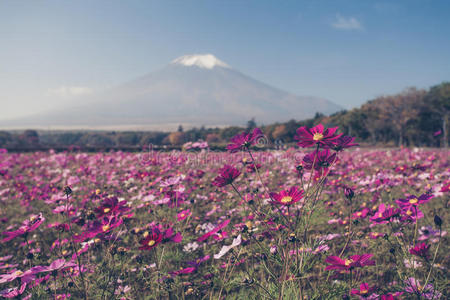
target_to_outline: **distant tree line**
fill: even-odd
[[[360,143],[371,145],[448,147],[450,104],[450,82],[445,82],[426,90],[409,88],[398,94],[378,97],[367,102],[359,108],[341,111],[329,116],[317,113],[314,118],[300,121],[293,120],[264,126],[260,126],[268,138],[276,145],[293,143],[296,129],[305,125],[311,127],[319,123],[325,124],[329,127],[338,126],[345,135],[356,136]],[[193,128],[185,131],[180,124],[176,132],[148,132],[96,131],[74,132],[52,132],[29,130],[21,132],[14,132],[0,131],[0,148],[16,149],[63,148],[73,146],[83,149],[87,147],[129,149],[144,147],[150,145],[164,145],[179,146],[189,141],[205,140],[211,145],[224,146],[231,137],[245,129],[249,130],[258,125],[253,118],[247,124],[247,128],[233,126],[224,128]]]

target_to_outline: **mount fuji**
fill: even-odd
[[[186,127],[203,126],[243,125],[253,117],[259,123],[266,124],[294,119],[299,120],[311,117],[317,112],[328,114],[341,110],[339,106],[325,99],[320,98],[294,95],[268,85],[243,74],[211,54],[187,55],[177,58],[161,70],[153,72],[124,84],[104,91],[85,96],[81,105],[37,115],[23,119],[8,122],[8,127],[60,128],[83,129],[172,129],[180,124]]]

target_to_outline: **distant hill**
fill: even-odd
[[[445,82],[425,90],[409,88],[398,94],[382,96],[367,102],[360,107],[347,111],[339,111],[328,116],[318,113],[312,118],[301,120],[292,120],[260,126],[267,138],[267,147],[274,147],[294,145],[294,136],[299,126],[306,126],[311,127],[321,123],[328,127],[338,126],[340,133],[356,137],[356,141],[362,145],[395,146],[420,146],[443,147],[448,146],[450,109],[450,83]],[[232,136],[245,130],[249,130],[259,124],[250,119],[246,127],[241,126],[217,127],[199,127],[186,130],[181,126],[175,132],[147,131],[51,131],[53,130],[0,131],[0,148],[6,148],[12,151],[23,151],[44,150],[52,148],[59,150],[81,149],[87,151],[101,151],[111,149],[133,151],[139,151],[151,144],[168,149],[177,148],[189,141],[206,140],[213,149],[223,149]]]

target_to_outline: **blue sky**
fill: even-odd
[[[188,0],[180,1],[99,1],[7,1],[0,1],[0,83],[1,119],[10,118],[63,105],[73,100],[73,95],[82,95],[128,81],[162,67],[175,58],[186,54],[211,53],[229,65],[254,78],[296,94],[325,97],[347,108],[355,107],[376,96],[398,92],[409,86],[424,88],[450,79],[450,1],[422,0],[388,1],[285,1],[192,1]]]

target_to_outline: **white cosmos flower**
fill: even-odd
[[[228,246],[223,246],[219,253],[214,255],[215,260],[216,259],[220,259],[223,256],[230,250],[235,247],[241,244],[241,236],[239,233],[238,237],[234,238],[232,244]]]

